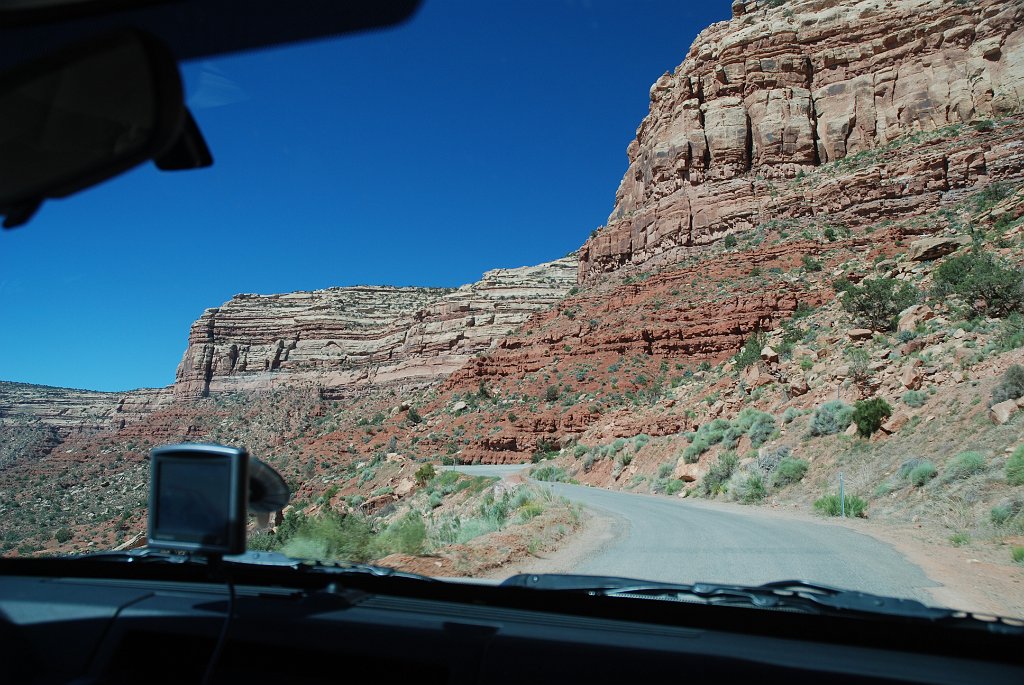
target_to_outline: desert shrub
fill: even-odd
[[[795,458],[786,458],[781,461],[775,470],[772,475],[772,483],[777,487],[781,487],[801,480],[808,470],[809,464],[806,460]]]
[[[701,426],[693,436],[690,446],[684,450],[683,456],[685,463],[695,463],[701,455],[713,445],[722,442],[726,432],[732,425],[724,419],[716,419],[710,423]]]
[[[775,419],[773,415],[753,409],[747,408],[740,413],[736,421],[736,427],[750,438],[753,447],[760,447],[771,436],[775,429]]]
[[[364,517],[354,514],[345,515],[332,511],[327,511],[319,517],[308,517],[300,513],[289,512],[277,531],[278,545],[281,551],[287,555],[299,558],[330,559],[342,559],[352,561],[366,561],[374,556],[371,546],[373,535],[370,524]]]
[[[684,485],[683,481],[679,479],[672,479],[665,484],[664,489],[665,493],[669,495],[674,495],[681,491]]]
[[[410,511],[389,525],[373,542],[372,546],[375,556],[385,556],[395,552],[414,555],[422,554],[425,550],[426,536],[426,525],[421,515],[415,511]]]
[[[634,449],[638,450],[646,446],[650,441],[650,436],[646,434],[642,433],[634,437]]]
[[[425,485],[436,477],[436,471],[433,465],[428,463],[420,467],[414,474],[414,479],[421,487]]]
[[[761,502],[767,494],[763,479],[759,473],[754,473],[733,478],[731,482],[732,486],[730,491],[737,501],[744,504],[753,504]]]
[[[722,444],[726,449],[733,449],[736,447],[740,437],[745,433],[736,426],[731,426],[723,433]]]
[[[902,402],[911,408],[918,408],[924,405],[928,399],[928,395],[925,391],[909,390],[902,395]]]
[[[410,407],[407,413],[408,420],[415,424],[422,422],[422,417],[414,407]]]
[[[910,470],[907,477],[910,482],[917,487],[923,487],[927,482],[936,477],[937,473],[936,467],[929,461],[926,460],[921,462]]]
[[[1003,317],[1011,313],[1024,311],[1024,275],[1017,269],[991,253],[975,251],[947,258],[933,273],[935,296],[944,298],[952,295],[961,299],[968,308],[979,308],[992,316]]]
[[[816,408],[809,427],[809,433],[813,436],[822,436],[836,434],[846,429],[851,424],[854,409],[840,400],[832,400]]]
[[[825,515],[832,516],[840,516],[843,511],[843,500],[845,500],[845,512],[847,516],[854,517],[864,517],[866,512],[867,502],[858,496],[852,495],[846,495],[841,501],[838,494],[831,493],[824,496],[814,502],[814,508]]]
[[[865,279],[859,286],[848,281],[835,283],[836,289],[846,293],[841,302],[843,307],[857,322],[873,330],[890,331],[895,329],[899,313],[917,301],[918,293],[912,285],[892,278]]]
[[[945,480],[954,480],[967,478],[985,469],[985,461],[983,455],[978,452],[972,451],[965,451],[955,456],[949,463],[946,468],[944,476]]]
[[[909,479],[909,474],[914,468],[923,463],[925,460],[918,458],[911,458],[902,463],[899,469],[899,477],[903,479]]]
[[[564,468],[552,465],[547,465],[533,468],[530,472],[530,477],[540,481],[559,482],[568,482],[570,479]]]
[[[1017,399],[1024,396],[1024,367],[1018,364],[1014,364],[1008,368],[1001,378],[1000,383],[993,388],[991,404],[996,404],[1009,399]]]
[[[1020,518],[1024,509],[1024,500],[1017,498],[1003,500],[990,510],[990,516],[992,523],[998,526],[1004,526],[1010,524],[1016,519]]]
[[[762,349],[765,347],[767,340],[766,335],[760,332],[755,332],[748,337],[740,351],[736,354],[734,358],[736,369],[739,370],[744,368],[759,361]]]
[[[558,387],[553,385],[551,385],[546,388],[545,395],[545,400],[549,402],[554,402],[558,400],[560,393]]]
[[[671,473],[676,470],[676,464],[670,461],[667,461],[663,464],[658,464],[658,478],[668,478]]]
[[[1011,557],[1015,563],[1024,563],[1024,546],[1014,546],[1011,550]]]
[[[1018,313],[1013,313],[1004,319],[996,336],[994,342],[995,349],[1003,352],[1013,350],[1024,346],[1024,316]]]
[[[803,266],[807,271],[814,272],[818,272],[822,270],[823,266],[821,262],[806,254],[802,255],[802,262]]]
[[[443,496],[438,492],[431,492],[428,498],[428,505],[431,509],[435,509],[441,506],[443,502]]]
[[[709,496],[724,490],[725,483],[727,482],[739,464],[739,457],[733,452],[724,452],[719,458],[711,467],[700,483],[700,489],[702,495]]]
[[[766,474],[770,474],[775,471],[781,462],[791,456],[791,448],[787,446],[780,446],[776,448],[765,450],[758,454],[757,460],[757,464],[760,470]]]
[[[970,538],[968,534],[964,532],[957,532],[950,536],[950,541],[953,546],[959,547],[970,542]]]
[[[789,407],[784,411],[782,416],[782,420],[784,424],[788,424],[804,413],[802,411],[794,407]]]
[[[62,544],[67,542],[72,539],[73,535],[69,528],[65,526],[58,528],[54,535],[54,538],[57,542]]]
[[[867,400],[860,400],[855,403],[852,419],[857,426],[858,434],[863,437],[869,437],[880,428],[885,419],[893,414],[889,404],[882,398],[877,397]]]
[[[1008,484],[1016,486],[1019,485],[1024,485],[1024,445],[1021,445],[1013,452],[1006,465],[1006,476]]]
[[[587,446],[580,444],[576,444],[573,449],[573,454],[574,458],[579,458],[583,456],[588,452],[589,448]]]

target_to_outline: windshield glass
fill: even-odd
[[[796,579],[1004,616],[1024,616],[1024,250],[1024,9],[1010,0],[969,3],[780,1],[426,3],[410,21],[395,29],[181,64],[186,100],[216,160],[210,169],[165,174],[148,165],[43,209],[27,226],[0,237],[0,549],[5,556],[71,554],[145,546],[150,449],[174,442],[239,445],[280,472],[293,493],[287,509],[249,521],[248,548],[313,559],[361,561],[429,575],[497,579],[522,571],[616,575],[654,580],[753,584]]]

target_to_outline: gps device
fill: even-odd
[[[148,546],[152,548],[190,552],[211,555],[239,554],[245,551],[249,485],[249,454],[245,449],[211,444],[179,444],[155,448],[151,452],[151,469],[148,529]]]

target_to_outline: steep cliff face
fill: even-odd
[[[475,353],[488,349],[497,338],[509,334],[535,312],[544,310],[565,295],[576,280],[576,260],[568,258],[536,266],[488,271],[479,282],[452,289],[373,287],[352,287],[273,295],[239,295],[221,307],[207,310],[192,326],[187,350],[177,372],[175,394],[182,398],[235,389],[250,389],[281,384],[309,383],[343,392],[367,384],[430,381],[453,372]]]
[[[1024,4],[1011,0],[996,0],[962,3],[939,0],[864,0],[848,3],[814,0],[734,2],[732,20],[713,25],[699,35],[682,65],[652,85],[650,110],[628,149],[629,167],[619,187],[609,221],[580,250],[581,282],[629,264],[643,264],[657,256],[679,258],[730,234],[750,230],[777,216],[823,216],[856,226],[885,212],[924,211],[941,203],[944,193],[995,174],[1008,149],[985,145],[934,159],[936,172],[927,183],[908,183],[921,169],[895,166],[880,174],[845,174],[845,179],[810,195],[801,187],[791,193],[778,182],[890,145],[908,135],[993,118],[1019,109],[1024,101]],[[849,209],[870,200],[877,203],[873,217]]]

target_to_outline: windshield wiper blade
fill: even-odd
[[[986,628],[994,631],[1024,634],[1024,622],[993,616],[980,617],[960,610],[930,607],[918,601],[837,588],[798,580],[777,581],[756,586],[705,583],[679,584],[619,577],[551,574],[521,574],[507,578],[501,585],[522,587],[548,591],[583,593],[594,596],[688,602],[715,605],[795,611],[818,614],[839,615],[883,616],[916,619]]]

